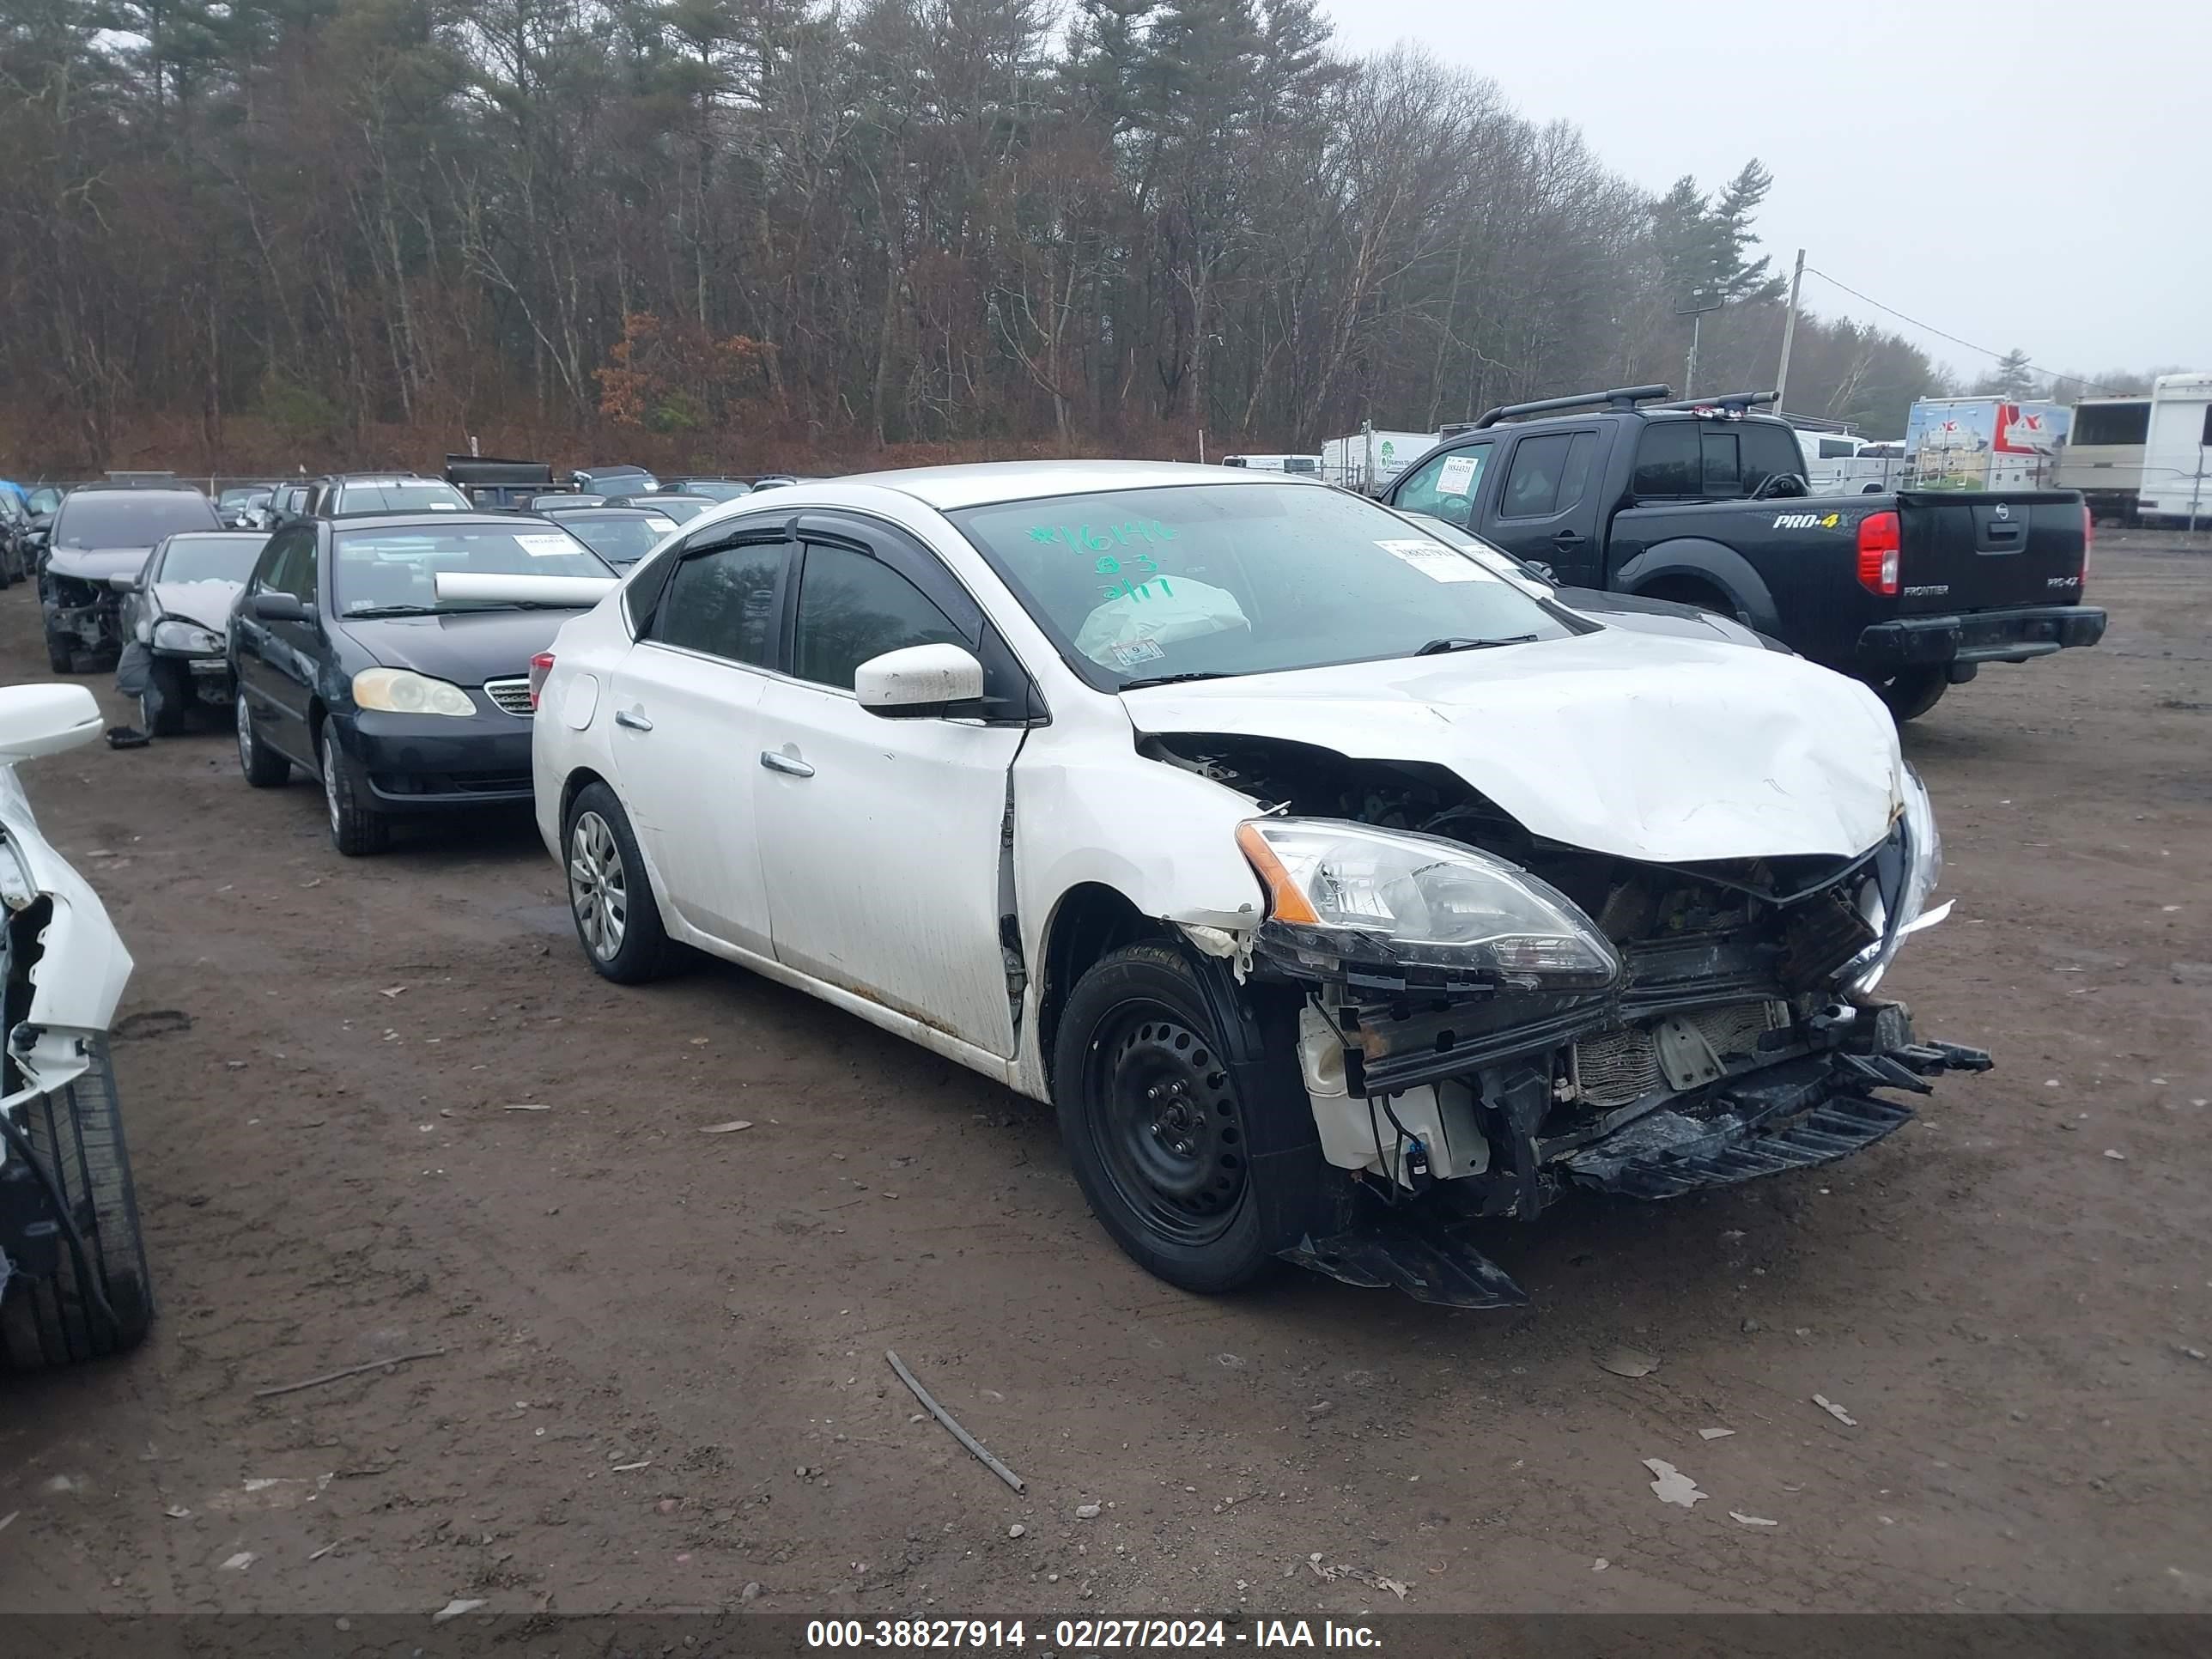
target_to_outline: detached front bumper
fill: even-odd
[[[1868,627],[1858,637],[1853,665],[1856,672],[1868,678],[1884,678],[1911,667],[1978,665],[1984,662],[2023,662],[2066,648],[2096,645],[2106,633],[2106,616],[2103,609],[2080,605],[2057,605],[1899,619]]]

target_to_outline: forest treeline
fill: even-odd
[[[1426,429],[1496,403],[1605,385],[1682,380],[1691,295],[1725,300],[1703,323],[1700,391],[1771,385],[1783,329],[1782,283],[1753,234],[1768,177],[1755,161],[1710,191],[1688,179],[1656,198],[1608,170],[1571,125],[1530,123],[1496,84],[1411,48],[1355,59],[1304,0],[0,0],[0,439],[15,471],[143,462],[157,437],[199,467],[313,464],[488,433],[515,441],[630,447],[697,465],[916,450],[1158,453],[1310,448],[1360,423]],[[1925,355],[1894,335],[1810,317],[1797,331],[1790,405],[1887,434],[1941,378]]]

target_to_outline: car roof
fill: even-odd
[[[581,507],[540,509],[538,515],[559,520],[579,519],[617,519],[643,517],[665,518],[665,514],[656,507],[610,502]]]
[[[1115,490],[1203,484],[1227,487],[1324,488],[1283,474],[1193,464],[1140,461],[1033,461],[934,466],[864,474],[835,480],[841,484],[870,484],[900,492],[941,511],[1006,501]]]
[[[195,529],[172,532],[165,540],[193,539],[257,540],[266,542],[272,532],[224,528],[221,529]]]

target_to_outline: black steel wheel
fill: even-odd
[[[1135,1261],[1164,1280],[1200,1293],[1228,1292],[1256,1280],[1316,1222],[1325,1172],[1295,1057],[1295,1009],[1255,1006],[1210,963],[1197,963],[1168,944],[1146,943],[1115,950],[1092,965],[1071,992],[1054,1038],[1054,1097],[1072,1167],[1099,1221]]]

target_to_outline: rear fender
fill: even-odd
[[[1685,578],[1718,590],[1739,617],[1761,633],[1778,634],[1781,623],[1772,595],[1759,574],[1739,552],[1717,542],[1699,538],[1682,538],[1652,545],[1621,565],[1608,585],[1620,591],[1638,594],[1669,578]]]

